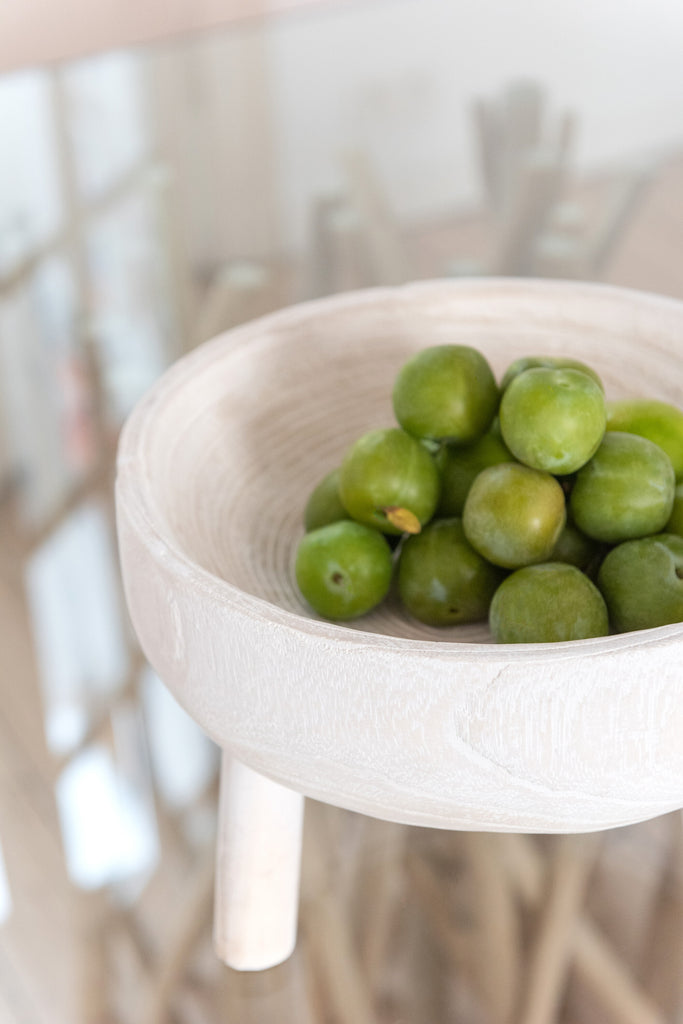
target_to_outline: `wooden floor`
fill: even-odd
[[[263,975],[239,976],[215,963],[210,946],[211,849],[184,839],[177,821],[161,816],[162,866],[144,892],[135,913],[112,905],[106,894],[78,893],[67,880],[54,794],[54,782],[62,766],[45,748],[36,661],[22,582],[28,542],[17,529],[10,501],[0,507],[0,838],[15,907],[0,933],[0,1024],[147,1024],[174,1021],[186,1024],[440,1024],[447,1021],[539,1024],[625,1022],[636,1024],[679,1024],[683,1017],[683,887],[679,815],[608,834],[598,840],[465,836],[406,829],[310,804],[307,817],[300,943],[291,963]],[[602,279],[683,299],[683,159],[669,161],[656,177]],[[425,277],[448,262],[485,253],[489,238],[486,222],[474,217],[412,233],[416,264]],[[599,199],[601,184],[583,190],[588,202]]]

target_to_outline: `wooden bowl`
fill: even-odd
[[[580,832],[637,822],[683,805],[683,624],[590,640],[556,644],[494,645],[484,626],[435,629],[419,625],[392,603],[348,626],[321,621],[304,605],[295,588],[293,560],[308,492],[325,472],[337,465],[348,444],[369,428],[392,425],[391,392],[394,375],[411,352],[437,343],[454,342],[478,346],[499,375],[520,354],[566,354],[587,361],[601,373],[609,397],[645,395],[681,404],[683,392],[683,303],[609,287],[570,283],[483,279],[433,282],[354,293],[296,306],[241,327],[207,343],[169,369],[134,411],[121,437],[117,486],[117,513],[124,583],[132,622],[148,659],[183,706],[221,747],[256,772],[302,794],[381,818],[449,829]]]

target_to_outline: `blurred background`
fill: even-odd
[[[292,961],[260,975],[239,975],[218,964],[210,948],[218,753],[168,695],[137,647],[124,610],[117,564],[112,489],[117,436],[130,408],[169,364],[214,334],[285,305],[329,293],[424,278],[491,274],[592,279],[683,298],[683,10],[676,0],[598,0],[591,4],[535,0],[348,0],[268,13],[244,3],[244,18],[160,39],[0,71],[0,1024],[442,1024],[593,1024],[679,1024],[683,1019],[683,843],[680,814],[594,837],[470,836],[409,829],[307,803],[300,942]]]

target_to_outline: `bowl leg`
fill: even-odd
[[[216,867],[216,888],[214,918],[214,947],[219,958],[232,968],[239,970],[262,970],[279,964],[292,953],[296,940],[304,801],[303,796],[259,774],[233,758],[224,750],[222,757]]]

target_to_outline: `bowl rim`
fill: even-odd
[[[321,619],[313,613],[295,612],[243,590],[199,565],[160,527],[155,511],[157,507],[146,470],[146,435],[153,428],[156,409],[175,392],[181,391],[191,373],[208,365],[215,351],[241,350],[253,342],[258,333],[343,308],[360,307],[391,298],[451,289],[455,292],[510,294],[549,299],[554,295],[627,302],[633,306],[679,316],[683,327],[683,302],[669,296],[602,283],[554,279],[484,277],[480,278],[426,279],[393,286],[374,287],[301,301],[237,326],[205,342],[174,362],[148,389],[129,414],[120,432],[116,462],[115,498],[118,524],[124,515],[165,570],[227,611],[236,610],[243,616],[319,640],[361,648],[392,649],[413,655],[465,662],[473,659],[512,663],[529,663],[624,652],[645,646],[661,646],[683,641],[683,622],[624,633],[573,641],[507,644],[401,637]]]

